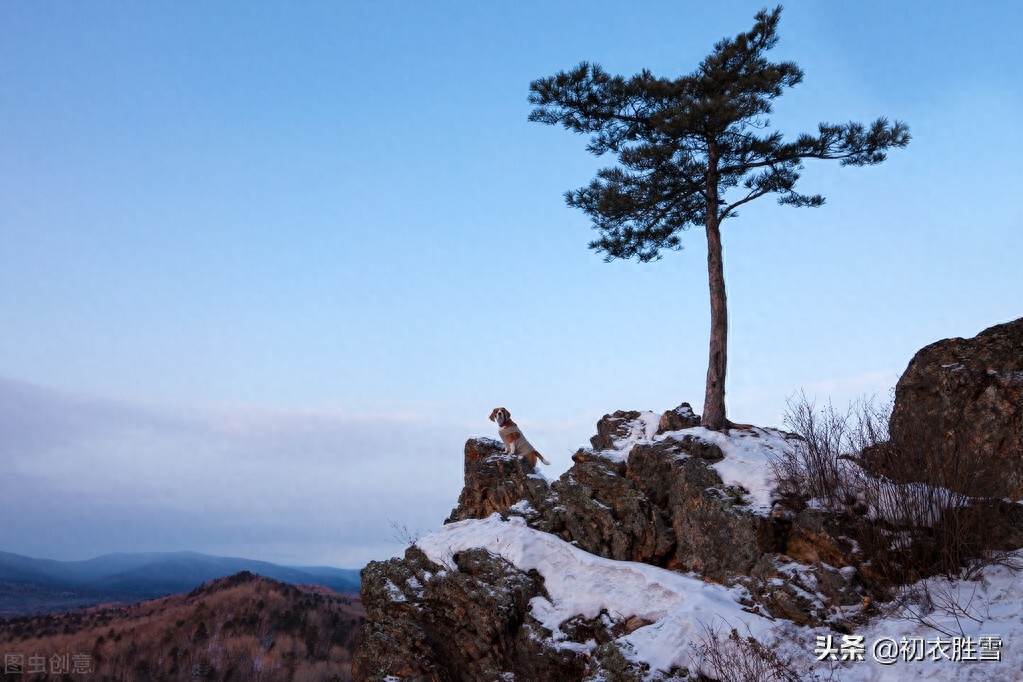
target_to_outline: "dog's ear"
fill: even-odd
[[[489,417],[490,422],[491,421],[496,421],[498,410],[501,408],[494,408]]]

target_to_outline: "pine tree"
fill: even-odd
[[[711,323],[709,360],[702,424],[718,432],[728,427],[725,411],[725,381],[727,358],[727,321],[720,225],[742,205],[768,194],[777,194],[779,203],[799,207],[820,207],[825,197],[798,193],[795,188],[806,159],[838,160],[842,166],[874,165],[885,161],[887,149],[905,147],[911,138],[906,123],[879,118],[867,127],[861,123],[819,124],[817,134],[801,134],[793,141],[785,141],[779,131],[769,132],[771,101],[802,80],[804,72],[793,62],[769,62],[764,54],[776,44],[781,7],[757,13],[752,30],[720,41],[694,72],[673,80],[656,77],[646,69],[630,78],[609,75],[598,65],[584,62],[572,70],[531,82],[529,100],[535,107],[528,119],[591,135],[587,150],[596,155],[617,154],[618,165],[600,170],[588,186],[566,193],[567,205],[584,210],[601,236],[588,245],[609,260],[634,257],[643,263],[660,258],[660,250],[681,250],[680,232],[694,226],[704,226],[707,238]]]

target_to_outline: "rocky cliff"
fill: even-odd
[[[700,419],[685,405],[665,413],[617,412],[601,419],[590,445],[573,455],[574,465],[558,479],[550,483],[523,460],[505,455],[499,442],[482,438],[470,439],[465,446],[465,486],[447,524],[487,518],[504,524],[491,541],[499,544],[526,528],[591,557],[656,567],[666,574],[689,573],[698,590],[709,581],[739,588],[743,602],[737,607],[766,618],[784,617],[806,625],[835,621],[838,607],[858,606],[862,599],[853,571],[840,569],[851,561],[850,544],[832,533],[825,520],[808,511],[798,514],[774,510],[768,459],[791,446],[796,437],[776,430],[751,428],[720,434],[695,426]],[[450,559],[432,557],[415,545],[400,559],[371,563],[363,573],[363,598],[368,617],[353,666],[357,679],[485,680],[513,672],[518,680],[643,679],[649,665],[629,660],[626,638],[656,623],[656,613],[617,612],[612,599],[595,613],[573,614],[563,622],[548,623],[537,613],[536,602],[551,602],[551,577],[481,547],[450,552]],[[673,672],[685,680],[685,669]],[[535,536],[525,544],[543,542]]]
[[[501,443],[485,438],[470,438],[464,449],[465,485],[445,527],[419,540],[400,558],[371,563],[364,571],[362,597],[367,613],[352,667],[359,680],[701,680],[708,654],[728,650],[715,633],[732,632],[733,659],[719,659],[710,670],[721,670],[721,662],[763,659],[789,675],[754,679],[845,679],[818,667],[809,653],[822,632],[834,637],[863,631],[877,613],[869,593],[877,578],[872,556],[864,556],[863,536],[894,542],[911,530],[927,537],[931,529],[885,526],[884,514],[855,499],[841,509],[823,508],[806,492],[778,496],[771,461],[808,450],[800,437],[774,429],[743,427],[720,433],[702,429],[687,403],[664,413],[620,411],[601,418],[589,446],[574,453],[572,468],[551,482],[520,459],[504,455]],[[892,443],[877,446],[902,458],[886,459],[887,471],[872,473],[844,455],[834,464],[860,482],[871,477],[887,490],[916,491],[933,482],[912,474],[921,463],[931,466],[952,451],[1005,467],[1004,489],[969,492],[1023,499],[1020,416],[1023,375],[1023,320],[987,330],[972,340],[950,339],[920,350],[899,384],[891,425]],[[1010,550],[1023,542],[1021,505],[999,500],[990,510],[1004,519],[993,547]],[[992,617],[971,604],[984,602],[987,583],[953,605],[970,611],[970,627],[988,627]],[[786,649],[810,664],[788,665],[777,658]],[[906,444],[926,437],[933,459]],[[1023,637],[1023,616],[1014,608],[1003,617],[1017,620]],[[910,616],[929,628],[919,604]],[[919,632],[888,624],[882,633]],[[1014,585],[1011,577],[992,585]],[[965,621],[953,613],[961,633]]]

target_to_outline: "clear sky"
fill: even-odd
[[[354,566],[401,552],[393,525],[424,531],[437,527],[455,504],[462,482],[462,446],[469,435],[497,435],[486,415],[503,404],[560,475],[601,414],[618,409],[664,410],[685,401],[702,408],[709,319],[704,234],[687,232],[684,250],[655,263],[605,262],[585,246],[593,235],[586,217],[562,201],[613,159],[588,156],[583,136],[527,121],[529,82],[588,60],[627,76],[645,67],[664,77],[690,73],[718,39],[749,29],[760,2],[89,2],[0,2],[0,551],[75,560],[114,551],[193,550],[291,563]],[[885,396],[917,349],[940,338],[969,335],[1023,315],[1023,171],[1023,63],[1018,52],[1023,6],[1020,2],[787,2],[773,58],[797,61],[806,80],[777,101],[772,124],[791,135],[820,123],[894,117],[908,122],[914,140],[879,167],[808,163],[799,189],[828,197],[822,209],[784,209],[765,196],[722,227],[731,326],[727,406],[733,420],[780,426],[786,398],[799,388],[840,405],[866,392]]]

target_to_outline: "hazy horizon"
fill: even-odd
[[[357,566],[404,551],[396,525],[414,533],[438,527],[456,503],[462,484],[462,447],[469,436],[497,436],[489,411],[505,405],[558,477],[603,414],[620,409],[666,410],[685,401],[702,410],[710,319],[703,231],[683,234],[684,250],[654,263],[604,262],[585,246],[594,236],[585,215],[564,205],[563,192],[586,185],[611,159],[588,156],[583,136],[529,122],[528,83],[588,60],[613,73],[674,77],[692,72],[718,40],[749,29],[764,3],[556,3],[384,2],[373,3],[0,3],[0,477],[0,550],[54,559],[123,552],[187,550],[295,565]],[[806,79],[777,100],[771,124],[789,136],[827,122],[889,118],[908,122],[913,140],[882,165],[863,169],[808,163],[797,189],[828,198],[821,209],[781,208],[768,198],[747,205],[722,227],[730,325],[727,405],[734,421],[780,427],[787,397],[800,389],[840,406],[865,393],[885,397],[917,349],[945,337],[964,336],[1021,316],[1023,218],[1010,188],[1023,185],[1023,134],[1012,122],[1023,108],[1023,70],[1012,30],[1023,18],[1019,3],[865,2],[850,6],[801,0],[786,3],[772,59],[796,61]]]
[[[289,568],[324,568],[346,570],[359,570],[365,566],[346,567],[340,566],[301,564],[282,564],[254,557],[232,556],[224,556],[188,550],[132,552],[113,552],[62,559],[48,556],[32,556],[0,548],[0,554],[8,554],[30,559],[42,561],[55,561],[59,563],[84,563],[109,557],[128,556],[149,556],[162,558],[180,556],[191,556],[224,559],[236,559],[267,563]]]

